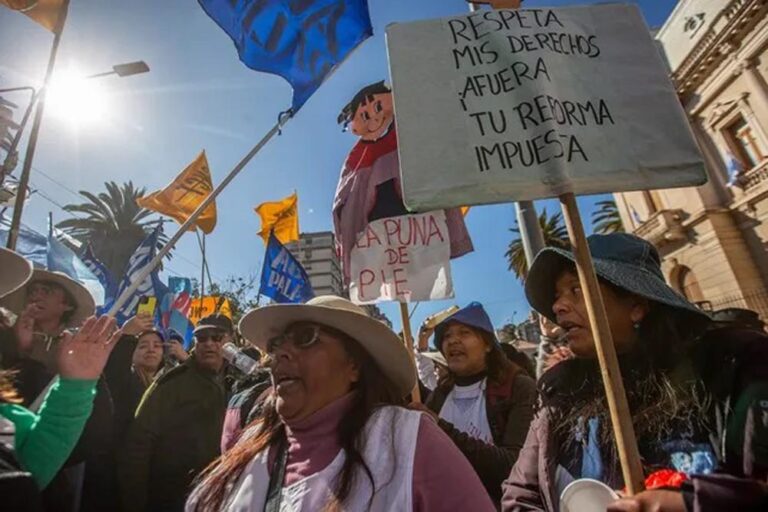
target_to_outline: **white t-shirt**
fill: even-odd
[[[494,443],[487,415],[485,391],[487,384],[487,377],[478,382],[467,386],[455,385],[448,395],[438,417],[452,424],[459,430],[475,438],[490,444]]]

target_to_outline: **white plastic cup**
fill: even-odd
[[[599,481],[591,479],[578,479],[569,484],[563,491],[560,498],[560,512],[604,512],[609,504],[619,499],[619,495],[615,491],[605,484]]]

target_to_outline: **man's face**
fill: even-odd
[[[354,117],[350,122],[349,127],[352,132],[363,140],[372,142],[377,140],[386,134],[394,118],[393,106],[391,93],[382,93],[368,96],[356,109]]]
[[[221,329],[212,328],[202,330],[195,333],[195,357],[198,364],[204,368],[216,372],[220,371],[223,365],[223,359],[222,346],[231,340],[231,334]]]
[[[26,305],[34,304],[36,308],[33,314],[36,321],[57,321],[62,324],[62,318],[66,312],[74,310],[74,308],[67,300],[66,292],[62,287],[55,283],[40,281],[36,281],[27,286],[26,291]]]

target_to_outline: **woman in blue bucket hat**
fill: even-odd
[[[448,374],[444,377],[422,407],[430,413],[471,463],[494,502],[498,504],[501,498],[501,484],[508,474],[518,455],[533,417],[536,394],[536,383],[521,367],[507,359],[497,338],[490,319],[480,302],[473,302],[444,320],[435,327],[434,341],[437,348],[444,356],[448,367]]]
[[[593,235],[588,239],[624,381],[648,489],[633,498],[614,502],[608,511],[762,510],[767,494],[765,485],[768,463],[768,337],[759,331],[718,327],[702,312],[665,283],[656,249],[649,242],[628,234]],[[572,252],[548,247],[539,253],[531,268],[524,289],[532,307],[564,329],[573,358],[557,363],[540,379],[541,405],[516,464],[504,484],[503,511],[543,510],[548,511],[569,510],[559,499],[566,486],[577,479],[596,479],[617,490],[624,487],[591,328]]]

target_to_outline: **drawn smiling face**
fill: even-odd
[[[391,93],[382,93],[366,96],[357,108],[353,117],[350,122],[349,127],[352,132],[363,140],[372,142],[378,140],[387,133],[394,119],[394,113]]]

